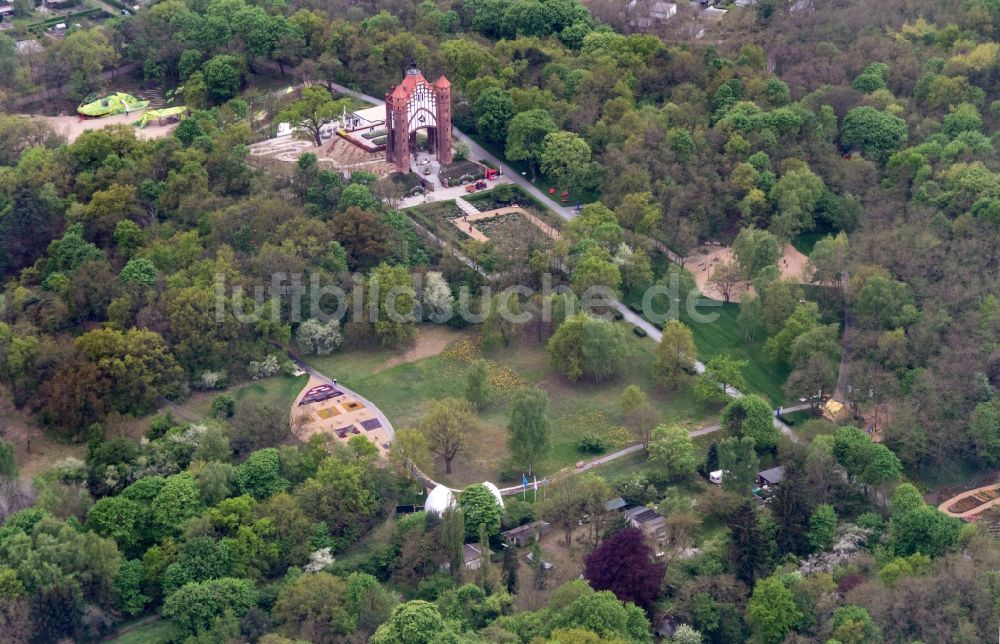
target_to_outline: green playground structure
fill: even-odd
[[[136,127],[143,128],[152,121],[162,124],[178,121],[183,118],[189,113],[189,109],[185,106],[176,106],[165,108],[149,110],[144,112],[141,118],[133,123]]]
[[[144,109],[149,105],[149,101],[139,99],[129,94],[120,92],[113,92],[108,94],[91,94],[79,105],[77,110],[80,115],[91,117],[102,117],[122,114],[126,114]]]

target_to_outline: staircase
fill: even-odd
[[[476,207],[461,197],[456,197],[455,202],[456,206],[462,211],[464,215],[469,216],[477,215],[481,213]]]
[[[165,106],[165,102],[161,92],[155,89],[151,89],[149,90],[140,90],[134,95],[138,98],[149,101],[148,109],[158,109]]]

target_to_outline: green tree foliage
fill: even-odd
[[[258,500],[264,500],[276,493],[287,489],[291,484],[281,476],[281,465],[277,448],[267,448],[253,453],[241,464],[236,468],[234,479],[238,488],[242,493],[251,495]]]
[[[971,417],[970,432],[974,442],[978,459],[985,464],[992,465],[1000,461],[1000,411],[994,402],[982,402],[975,407]]]
[[[189,474],[185,473],[167,477],[163,483],[162,487],[150,501],[151,515],[155,525],[168,532],[175,531],[183,520],[195,516],[199,513],[201,506],[199,491],[193,477]]]
[[[486,360],[481,359],[472,363],[467,373],[465,397],[471,403],[478,409],[488,404],[492,396],[491,386],[489,380],[489,368]]]
[[[226,578],[186,584],[169,597],[164,604],[163,615],[173,620],[186,634],[196,635],[205,631],[212,627],[215,621],[227,613],[240,616],[255,604],[257,596],[251,581],[246,579]]]
[[[133,560],[122,561],[118,574],[115,580],[115,594],[118,609],[129,615],[136,615],[142,613],[151,598],[141,592],[141,588],[144,577],[144,572],[141,560]]]
[[[505,156],[511,160],[526,161],[534,178],[541,157],[544,139],[547,135],[559,130],[548,111],[543,109],[535,109],[517,113],[510,121],[508,127],[505,151]]]
[[[837,522],[837,516],[833,507],[827,504],[821,504],[815,508],[809,522],[808,540],[813,549],[818,550],[824,550],[829,548],[832,544],[836,534]]]
[[[826,188],[822,179],[811,171],[807,166],[791,170],[783,174],[771,190],[769,197],[776,205],[778,212],[771,220],[769,228],[781,241],[786,243],[795,239],[800,233],[812,230],[815,224],[814,213],[819,200]]]
[[[335,100],[327,89],[315,86],[302,88],[300,98],[287,107],[278,117],[280,121],[289,123],[295,128],[302,130],[310,137],[317,147],[322,145],[321,131],[323,127],[339,117],[344,109],[349,108],[349,99]]]
[[[687,430],[677,425],[659,425],[653,430],[648,448],[650,461],[663,467],[669,480],[674,480],[682,478],[693,473],[699,463],[699,458]]]
[[[796,605],[792,592],[779,577],[773,576],[759,581],[756,585],[747,607],[747,618],[757,640],[763,644],[778,644],[783,640],[790,630],[797,626],[802,616]]]
[[[727,555],[727,562],[735,577],[750,587],[767,561],[768,540],[759,523],[752,501],[744,500],[735,509],[728,519],[729,533],[729,541]]]
[[[465,488],[458,497],[458,503],[465,526],[466,539],[476,539],[479,535],[481,525],[485,526],[488,535],[494,535],[499,532],[502,512],[501,507],[493,493],[482,484],[474,484]]]
[[[888,65],[881,63],[872,63],[860,74],[852,81],[852,87],[862,93],[869,94],[881,89],[886,89],[886,79],[889,69]]]
[[[654,376],[659,384],[669,389],[676,389],[686,374],[694,373],[694,362],[697,356],[692,329],[678,320],[668,320],[663,327],[661,339],[656,350],[656,357],[653,368]]]
[[[224,102],[234,97],[242,85],[244,78],[244,71],[242,61],[232,55],[217,55],[202,65],[201,74],[208,96],[216,103]]]
[[[430,644],[438,642],[458,642],[457,638],[446,624],[437,608],[431,603],[419,599],[401,604],[394,609],[388,621],[379,627],[370,640],[374,644]]]
[[[889,542],[891,550],[898,556],[905,556],[918,553],[932,557],[936,557],[945,553],[956,545],[961,527],[961,522],[924,503],[920,493],[910,484],[906,483],[897,487],[890,504],[891,516],[889,528]]]
[[[781,255],[779,240],[771,233],[754,228],[743,228],[735,239],[732,245],[738,263],[748,281],[754,277],[764,268],[775,264]]]
[[[157,278],[157,271],[155,265],[147,259],[143,258],[130,259],[122,270],[119,276],[123,283],[128,284],[137,284],[149,287],[153,286],[156,282]]]
[[[579,524],[581,517],[585,514],[595,516],[603,511],[603,506],[610,496],[609,486],[603,479],[588,475],[581,477],[555,479],[547,488],[546,493],[538,505],[537,516],[563,530],[566,544],[570,546],[572,532]]]
[[[325,522],[331,541],[331,546],[336,550],[342,549],[372,526],[382,507],[382,500],[372,470],[373,465],[355,461],[346,462],[347,456],[336,454],[325,458],[314,476],[309,478],[296,490],[295,497],[304,512],[315,521]]]
[[[284,633],[290,637],[306,638],[313,642],[335,642],[353,632],[356,627],[356,617],[347,610],[346,585],[345,580],[324,572],[307,574],[284,586],[279,593],[272,614]]]
[[[537,388],[521,388],[512,396],[508,426],[508,449],[515,463],[526,465],[530,474],[539,460],[549,451],[551,426],[548,416],[549,399],[544,390]]]
[[[467,400],[455,398],[446,398],[431,402],[425,414],[418,424],[418,428],[425,438],[427,447],[430,451],[445,460],[446,473],[451,474],[451,463],[456,456],[465,451],[472,437],[472,433],[476,426],[476,418],[475,411]]]
[[[592,378],[598,382],[617,373],[624,359],[625,345],[624,331],[619,325],[580,313],[564,320],[547,344],[551,365],[574,382],[585,376]]]
[[[873,442],[869,436],[855,427],[841,427],[835,434],[834,453],[838,461],[845,469],[850,477],[857,477],[865,484],[878,486],[893,481],[899,477],[903,468],[894,453],[882,444]]]
[[[756,452],[754,439],[748,435],[741,438],[728,438],[720,442],[718,449],[719,466],[722,471],[722,487],[728,491],[740,494],[748,494],[756,478],[759,462]]]
[[[514,103],[507,91],[495,87],[491,87],[486,89],[478,96],[473,105],[473,113],[476,118],[476,130],[489,141],[496,144],[502,144],[507,138],[508,123],[512,118],[514,111]]]
[[[867,610],[860,606],[849,604],[837,608],[834,612],[832,620],[833,636],[836,640],[848,644],[861,644],[865,642],[880,642],[882,638],[878,627]]]
[[[774,423],[774,411],[765,400],[754,394],[750,394],[735,399],[727,405],[722,414],[722,424],[727,430],[730,435],[737,438],[750,437],[754,439],[756,449],[763,452],[776,448],[779,436],[779,432]]]
[[[383,347],[398,347],[406,345],[413,340],[416,322],[414,312],[416,297],[409,274],[403,266],[392,266],[382,263],[371,272],[366,285],[365,294],[369,310],[374,310],[375,318],[372,322],[375,335]]]
[[[897,150],[908,138],[907,124],[904,120],[896,116],[869,106],[863,106],[851,109],[844,118],[841,130],[841,143],[846,148],[856,148],[878,160],[885,161],[891,153]]]
[[[697,377],[694,392],[696,398],[705,401],[723,402],[729,399],[727,391],[730,387],[739,390],[746,389],[746,384],[741,371],[748,365],[748,361],[735,359],[724,354],[720,354],[709,359],[705,364],[705,371]]]
[[[601,296],[606,293],[613,296],[619,292],[622,284],[622,274],[621,269],[606,250],[600,247],[591,247],[584,252],[577,262],[571,280],[573,291],[580,297],[590,297]]]
[[[591,171],[591,148],[585,140],[574,133],[563,131],[548,133],[543,140],[540,158],[540,168],[542,172],[567,189],[577,188],[581,186]]]
[[[15,455],[14,445],[7,441],[0,439],[0,477],[9,479],[16,478],[18,473]]]

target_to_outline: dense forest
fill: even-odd
[[[18,478],[12,434],[1,446],[0,629],[6,641],[100,641],[137,616],[173,624],[168,642],[646,642],[664,620],[680,625],[667,642],[980,642],[996,635],[1000,548],[984,525],[949,518],[921,498],[936,474],[985,473],[1000,465],[1000,169],[994,138],[1000,119],[1000,4],[992,0],[764,0],[731,10],[698,39],[677,25],[639,31],[617,3],[564,0],[449,0],[410,2],[164,0],[58,39],[40,36],[41,51],[26,55],[0,30],[0,143],[0,395],[13,413],[86,454]],[[541,505],[511,502],[501,519],[464,492],[456,512],[393,515],[419,489],[412,466],[429,458],[420,430],[401,430],[385,461],[367,440],[294,442],[286,409],[230,394],[235,386],[294,370],[287,354],[408,347],[421,323],[444,310],[451,327],[466,327],[453,302],[462,287],[480,295],[491,271],[494,284],[538,284],[551,272],[578,293],[600,283],[627,300],[653,283],[695,279],[669,259],[721,238],[738,258],[711,278],[739,307],[739,329],[787,373],[787,397],[835,388],[842,358],[852,421],[878,423],[882,444],[850,425],[800,444],[770,434],[771,404],[717,401],[729,438],[694,457],[690,439],[673,436],[623,401],[622,424],[635,430],[653,465],[640,481],[557,485]],[[346,177],[305,154],[281,173],[253,162],[248,151],[295,109],[277,88],[290,84],[349,87],[382,97],[410,65],[451,80],[454,124],[493,153],[589,198],[555,245],[533,239],[462,246],[474,267],[434,243],[398,205],[394,182],[362,171]],[[17,115],[44,95],[71,104],[108,85],[103,71],[131,64],[135,83],[167,90],[194,110],[168,138],[141,138],[127,125],[86,132],[70,143],[39,119]],[[546,341],[554,365],[570,380],[598,381],[626,370],[615,325],[576,315],[522,331],[497,320],[488,297],[480,307],[482,345],[508,346],[518,334]],[[463,543],[502,549],[499,532],[541,518],[567,531],[593,525],[584,580],[546,588],[544,565],[518,583],[516,553],[463,573]],[[318,321],[328,301],[252,295],[278,273],[360,292],[367,305],[333,322]],[[616,494],[665,514],[678,556],[659,560],[603,503]],[[688,381],[694,345],[686,325],[667,323],[656,360],[657,382],[669,391]],[[760,456],[785,464],[787,477],[766,506],[746,499]],[[710,402],[740,378],[738,361],[714,360],[692,391]],[[810,284],[780,280],[775,263],[789,244],[809,255]],[[213,400],[209,425],[170,415],[173,405],[208,391]],[[424,317],[392,322],[377,316],[392,285]],[[751,475],[741,488],[692,482],[719,465]],[[113,435],[125,418],[143,424],[142,440]],[[681,2],[678,24],[696,8]]]

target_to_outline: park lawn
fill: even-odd
[[[692,328],[699,359],[704,362],[717,355],[723,354],[750,362],[742,372],[751,392],[761,395],[775,406],[785,404],[786,399],[783,387],[791,370],[785,366],[774,362],[763,352],[764,339],[748,344],[738,323],[739,305],[734,303],[726,304],[713,299],[713,306],[699,306],[699,313],[718,316],[713,322],[695,322],[683,311],[679,319]],[[629,293],[623,299],[624,303],[641,315],[641,294]]]
[[[158,619],[133,629],[110,641],[111,644],[167,644],[177,641],[183,634],[180,628],[173,621],[165,619]]]
[[[785,404],[786,400],[783,387],[791,371],[786,366],[773,362],[764,352],[764,341],[760,340],[747,344],[738,323],[739,305],[732,303],[705,309],[701,311],[719,315],[717,319],[710,323],[696,323],[689,319],[686,314],[681,313],[681,320],[692,328],[699,358],[704,362],[717,355],[724,354],[737,359],[747,360],[749,364],[742,372],[751,391],[759,394],[776,406]]]
[[[627,353],[621,375],[601,383],[585,380],[573,384],[551,368],[546,348],[529,339],[495,352],[498,363],[506,365],[524,378],[527,383],[539,386],[548,392],[550,400],[550,417],[552,421],[551,446],[549,454],[538,466],[540,473],[549,474],[582,460],[589,460],[596,456],[578,451],[579,439],[588,432],[603,437],[606,447],[605,453],[615,451],[633,442],[627,432],[619,427],[618,401],[624,388],[631,384],[639,385],[649,396],[664,423],[681,425],[689,429],[706,425],[714,416],[715,408],[695,402],[688,386],[673,392],[665,392],[654,384],[650,372],[653,360],[652,343],[627,333]],[[484,414],[491,423],[506,426],[506,406],[498,402]]]
[[[309,379],[307,375],[295,377],[283,375],[263,379],[243,386],[235,391],[234,398],[238,401],[250,396],[257,398],[267,404],[290,409],[293,402],[298,393],[304,388]]]
[[[825,231],[811,231],[813,232],[803,233],[797,237],[792,242],[793,247],[800,252],[807,256],[811,254],[816,243],[820,240],[833,233]]]
[[[616,451],[630,442],[629,435],[619,427],[618,400],[623,389],[630,384],[638,384],[645,390],[665,422],[680,424],[691,429],[712,423],[719,408],[695,402],[689,388],[667,393],[654,386],[649,370],[653,360],[652,344],[630,334],[626,335],[629,355],[620,377],[600,383],[588,382],[571,383],[551,368],[545,346],[530,338],[519,339],[511,345],[483,354],[474,342],[478,333],[456,333],[456,340],[440,353],[385,368],[386,360],[399,352],[347,352],[309,361],[313,366],[369,399],[385,413],[396,429],[415,426],[432,400],[449,396],[464,397],[466,371],[473,360],[484,357],[489,361],[495,400],[481,411],[478,433],[467,452],[454,459],[452,476],[445,475],[443,462],[439,458],[432,477],[455,487],[486,480],[498,480],[502,463],[506,457],[508,400],[515,390],[525,385],[537,385],[547,391],[551,401],[550,414],[552,429],[550,454],[537,467],[539,474],[546,475],[594,456],[579,453],[577,446],[582,435],[589,430],[602,437],[607,445],[606,452]]]

